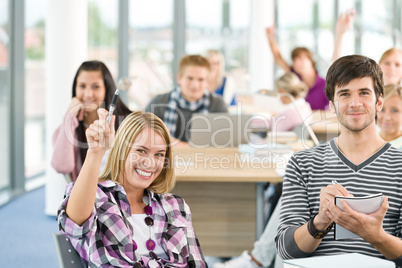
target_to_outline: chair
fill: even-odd
[[[53,236],[55,244],[60,268],[77,268],[77,267],[81,268],[85,267],[82,263],[79,255],[77,252],[73,247],[69,239],[70,238],[65,237],[62,233],[54,233]]]

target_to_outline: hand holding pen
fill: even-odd
[[[332,180],[332,183],[321,189],[320,196],[320,201],[319,212],[316,218],[316,220],[315,225],[316,223],[320,226],[318,227],[325,228],[321,230],[324,230],[332,221],[332,219],[328,217],[327,212],[330,210],[328,209],[329,205],[334,203],[335,196],[350,196],[349,192],[342,185],[338,184],[336,180]]]
[[[94,121],[88,128],[86,131],[86,135],[88,143],[89,149],[88,147],[88,152],[95,153],[103,153],[110,148],[114,140],[115,133],[115,129],[111,126],[114,125],[115,119],[114,115],[111,117],[111,121],[107,123],[106,114],[109,114],[104,108],[99,108],[97,111],[99,119]]]
[[[115,92],[109,108],[109,113],[106,119],[108,123],[109,125],[110,123],[110,121],[115,109],[115,107],[119,94],[119,89],[115,89],[117,90]]]

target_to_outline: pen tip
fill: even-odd
[[[115,94],[118,95],[119,93],[119,89],[116,89]]]

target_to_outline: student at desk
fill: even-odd
[[[227,106],[221,97],[211,93],[208,90],[208,78],[210,70],[210,65],[207,59],[198,55],[186,55],[180,60],[177,78],[179,86],[170,92],[156,96],[146,107],[145,111],[153,113],[163,120],[170,132],[174,145],[184,146],[188,146],[190,122],[191,118],[194,113],[228,113]]]
[[[371,59],[357,54],[340,58],[334,62],[328,71],[326,79],[326,94],[330,102],[331,111],[337,114],[341,127],[341,134],[335,139],[310,149],[295,153],[289,161],[283,183],[282,200],[276,244],[278,254],[284,259],[358,252],[371,256],[392,260],[398,265],[402,265],[402,157],[402,151],[393,147],[379,136],[376,129],[376,118],[383,106],[383,81],[381,68]],[[346,203],[342,203],[344,212],[334,204],[334,196],[362,196],[383,192],[384,199],[380,208],[375,212],[368,215],[354,211]],[[333,222],[359,235],[359,239],[338,241],[334,240]],[[331,180],[336,180],[339,184],[332,184]]]
[[[225,73],[225,60],[223,54],[218,50],[213,49],[209,49],[206,53],[206,57],[210,64],[211,69],[210,74],[208,81],[208,87],[209,91],[216,94],[221,96],[228,105],[237,105],[236,96],[234,90],[235,82],[234,84],[233,78],[229,75]]]

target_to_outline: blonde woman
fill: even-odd
[[[308,120],[308,118],[312,113],[312,111],[309,103],[306,102],[304,98],[305,94],[308,90],[308,88],[306,84],[300,80],[296,74],[289,72],[280,77],[275,83],[275,87],[277,91],[281,95],[280,100],[285,106],[284,110],[277,116],[272,118],[271,123],[271,131],[289,131],[293,130],[296,126],[302,124],[304,120]],[[295,98],[294,99],[294,103],[292,102],[291,97]]]
[[[399,49],[394,47],[384,52],[379,61],[379,66],[380,66],[383,73],[384,85],[400,85],[402,77],[402,51]]]
[[[114,139],[114,116],[109,126],[106,121],[107,111],[102,108],[98,110],[99,119],[89,126],[86,132],[89,146],[87,156],[76,182],[67,186],[66,197],[58,212],[58,220],[61,231],[70,239],[72,244],[79,254],[84,264],[91,267],[207,267],[191,221],[191,212],[184,200],[169,193],[175,183],[173,163],[169,132],[161,120],[152,113],[134,112],[123,121]],[[102,157],[113,141],[106,166],[98,179],[98,173]]]
[[[378,119],[377,124],[380,129],[380,137],[386,141],[388,141],[393,146],[399,149],[402,149],[402,130],[401,132],[402,124],[402,87],[395,85],[389,85],[384,88],[384,104],[382,110],[378,114]]]
[[[213,49],[209,49],[211,50],[207,50],[206,55],[211,67],[210,75],[208,81],[208,87],[209,91],[214,93],[218,95],[221,95],[227,105],[236,105],[236,99],[234,89],[234,83],[233,79],[229,76],[225,74],[225,61],[223,55],[220,51]]]

